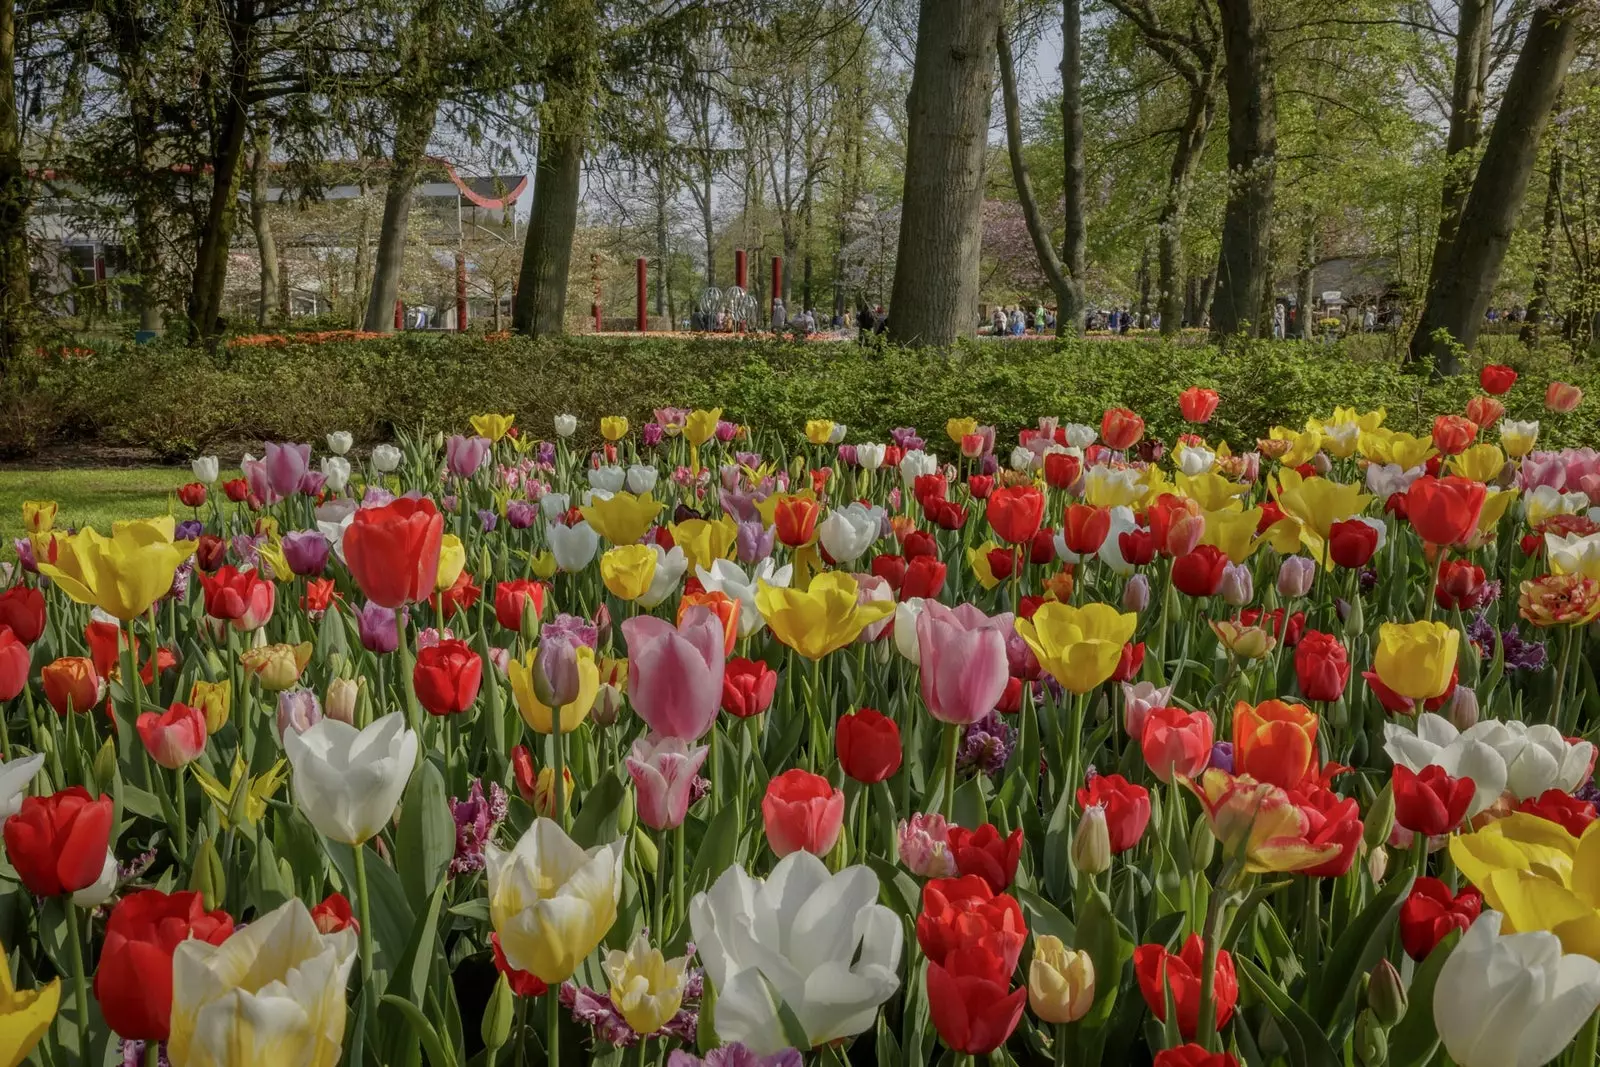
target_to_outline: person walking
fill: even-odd
[[[1273,313],[1273,335],[1275,340],[1284,340],[1286,335],[1286,312],[1285,305],[1280,302],[1274,302]]]
[[[782,334],[787,324],[787,311],[781,298],[775,298],[772,307],[772,330],[774,334]]]

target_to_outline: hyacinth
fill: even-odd
[[[194,558],[190,557],[182,562],[175,570],[173,582],[169,591],[168,596],[180,602],[186,598],[195,566]]]
[[[654,1034],[640,1035],[630,1027],[607,993],[578,985],[570,980],[560,987],[559,1000],[575,1021],[589,1026],[597,1039],[613,1046],[630,1047],[638,1043],[641,1036],[648,1038],[673,1038],[691,1044],[696,1041],[698,1024],[698,1001],[703,992],[703,973],[697,969],[691,969],[688,973],[684,991],[684,1005],[661,1030]],[[690,954],[694,953],[692,943],[685,950]]]
[[[481,780],[473,780],[466,801],[450,798],[450,806],[456,829],[455,853],[448,868],[450,876],[481,870],[485,867],[484,846],[491,838],[495,829],[505,817],[508,809],[508,795],[498,783],[490,782],[487,798]]]
[[[968,774],[981,773],[993,776],[1002,772],[1015,743],[1015,730],[1006,724],[997,712],[991,712],[988,716],[963,728],[957,759],[957,767],[960,772]]]
[[[1600,615],[1600,582],[1581,574],[1547,575],[1522,583],[1519,601],[1519,615],[1534,625],[1541,628],[1562,625],[1577,625],[1589,622]]]
[[[1501,642],[1506,669],[1536,672],[1543,671],[1549,662],[1545,643],[1522,638],[1517,626],[1513,625],[1501,631]],[[1470,641],[1479,649],[1482,658],[1486,663],[1493,659],[1495,647],[1495,629],[1485,614],[1479,614],[1469,625],[1467,630]]]
[[[668,1057],[665,1067],[802,1067],[803,1061],[799,1052],[793,1048],[786,1048],[768,1055],[761,1055],[740,1042],[734,1042],[707,1052],[704,1058],[681,1050],[673,1050]]]

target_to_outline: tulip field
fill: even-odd
[[[0,568],[0,947],[0,1067],[594,1064],[732,1067],[1123,1064],[1160,1067],[1589,1067],[1600,1043],[1600,795],[1593,778],[1600,721],[1600,451],[1540,449],[1540,418],[1584,404],[1576,386],[1540,382],[1544,405],[1507,411],[1516,370],[1489,364],[1465,410],[1433,413],[1429,435],[1391,429],[1385,411],[1341,408],[1247,441],[1207,435],[1227,396],[1197,384],[1177,401],[1184,433],[1160,441],[1132,409],[1042,413],[1032,426],[986,426],[966,417],[870,439],[820,413],[803,425],[737,425],[716,409],[662,409],[529,425],[495,412],[361,450],[346,432],[241,456],[199,456],[163,511],[77,529],[70,506],[29,498]]]

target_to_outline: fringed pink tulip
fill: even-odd
[[[626,761],[628,771],[635,785],[638,817],[647,826],[657,831],[677,828],[685,818],[695,777],[710,752],[707,746],[690,747],[689,743],[675,737],[636,740]]]
[[[725,661],[724,630],[716,615],[702,606],[687,610],[679,626],[652,616],[636,616],[623,621],[621,626],[629,654],[628,694],[635,710],[656,735],[694,741],[710,730],[720,705]]]

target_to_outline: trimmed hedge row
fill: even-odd
[[[1094,423],[1107,406],[1127,406],[1146,416],[1152,432],[1169,440],[1182,426],[1175,397],[1191,384],[1216,388],[1223,399],[1207,435],[1246,445],[1274,424],[1297,425],[1340,404],[1364,410],[1385,405],[1394,427],[1425,433],[1436,413],[1460,410],[1478,389],[1475,373],[1438,383],[1393,361],[1355,356],[1340,346],[1262,343],[1216,346],[1169,344],[1155,339],[968,343],[946,352],[748,339],[491,339],[480,336],[405,334],[390,338],[230,349],[214,356],[174,345],[119,345],[32,358],[0,390],[0,453],[27,454],[58,440],[147,448],[175,460],[233,441],[316,439],[339,428],[368,443],[391,438],[397,428],[457,429],[475,412],[514,411],[530,432],[548,436],[554,414],[572,412],[591,428],[600,414],[623,413],[642,423],[656,406],[722,406],[727,417],[778,430],[823,416],[852,426],[851,440],[884,437],[891,427],[909,425],[933,433],[950,417],[968,415],[1009,430],[1045,414]],[[1600,374],[1552,354],[1508,348],[1523,377],[1505,400],[1510,416],[1542,419],[1546,447],[1592,443],[1594,422],[1585,407],[1563,417],[1542,408],[1543,389],[1552,378],[1600,389]]]

